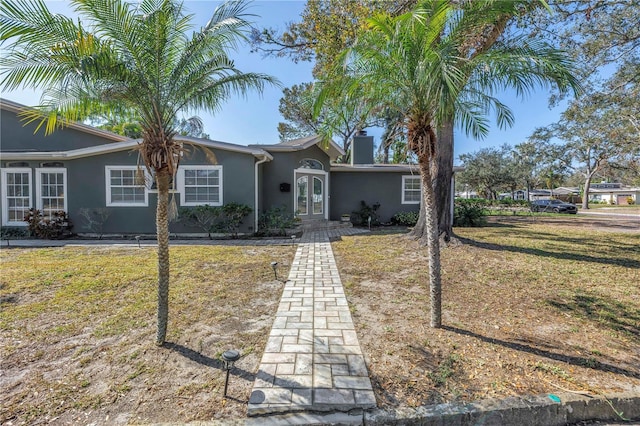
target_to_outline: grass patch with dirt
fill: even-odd
[[[277,261],[282,265],[278,274],[286,277],[296,249],[291,246],[175,246],[171,248],[170,318],[166,346],[155,347],[157,258],[154,248],[86,247],[0,250],[0,357],[3,371],[0,380],[3,398],[0,424],[81,423],[115,424],[203,420],[244,416],[255,373],[277,308],[283,284],[274,280],[270,262]],[[232,372],[229,389],[231,399],[223,400],[224,373],[220,359],[221,352],[232,348],[240,351],[243,357]]]
[[[481,228],[457,228],[456,232],[464,244],[442,250],[443,304],[443,329],[429,328],[429,296],[426,250],[403,235],[367,235],[347,237],[332,244],[379,404],[383,407],[414,406],[452,401],[471,401],[484,398],[572,391],[594,393],[640,390],[640,234],[603,232],[584,228],[570,217],[569,225],[549,224],[539,217],[535,222],[514,220]]]

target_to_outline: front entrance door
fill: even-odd
[[[300,173],[296,173],[295,200],[296,204],[295,207],[297,215],[303,220],[308,219],[324,219],[326,207],[325,204],[325,188],[326,180],[324,174]]]

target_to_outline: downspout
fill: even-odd
[[[255,185],[254,190],[255,188],[254,209],[254,232],[257,233],[258,231],[259,214],[258,209],[259,198],[258,175],[258,166],[263,163],[267,162],[270,159],[264,154],[262,159],[255,163],[254,178],[255,176]]]

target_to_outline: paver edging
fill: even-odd
[[[640,419],[640,393],[628,392],[627,393],[613,394],[606,397],[592,397],[569,393],[559,393],[560,403],[552,401],[547,395],[526,397],[512,397],[504,399],[489,399],[466,404],[449,403],[415,408],[402,408],[391,410],[374,409],[364,412],[364,425],[382,425],[431,426],[458,425],[462,426],[479,424],[488,425],[541,425],[550,426],[571,424],[587,420],[618,421],[622,420],[614,411],[613,407],[627,419],[636,420]]]

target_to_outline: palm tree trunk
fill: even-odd
[[[437,210],[436,216],[438,221],[438,234],[443,244],[449,244],[452,240],[457,241],[454,236],[452,227],[453,223],[453,216],[451,213],[453,160],[454,148],[453,121],[444,123],[439,132],[439,142],[437,155],[438,167],[438,172],[436,178],[432,183],[435,203]],[[415,227],[408,234],[411,238],[426,242],[427,238],[426,233],[427,228],[426,224],[427,216],[425,209],[424,203],[421,203],[419,217]]]
[[[430,325],[434,328],[439,328],[442,326],[441,303],[441,282],[439,232],[436,199],[432,184],[432,177],[430,161],[426,156],[421,156],[419,162],[422,181],[423,195],[423,202],[425,214],[425,232],[423,238],[426,236],[426,243],[428,254],[431,314]]]
[[[451,120],[443,123],[439,131],[438,139],[439,139],[437,160],[438,162],[438,172],[434,184],[434,189],[436,200],[439,235],[444,244],[448,244],[451,240],[453,233],[452,225],[453,219],[451,211],[452,195],[453,188],[452,187],[454,151],[454,128],[453,121]]]
[[[169,298],[169,268],[170,264],[169,257],[169,226],[168,215],[170,172],[166,169],[157,170],[156,179],[158,190],[158,196],[156,218],[157,237],[158,249],[158,310],[157,335],[156,344],[160,346],[165,343],[167,329],[169,308],[168,304]]]

